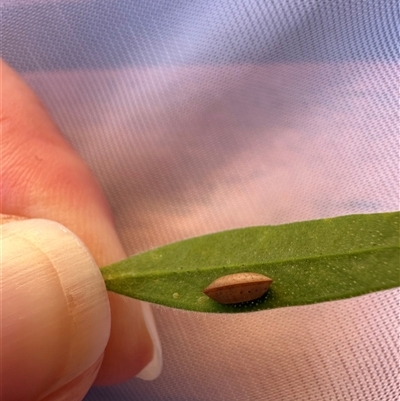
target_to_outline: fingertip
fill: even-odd
[[[140,301],[109,292],[109,299],[112,315],[112,323],[110,336],[104,356],[104,360],[95,383],[97,385],[107,385],[119,383],[133,378],[151,362],[154,352],[154,346],[152,337],[149,332],[142,310]]]
[[[3,90],[4,103],[2,111],[3,134],[3,173],[0,193],[3,201],[2,206],[3,212],[33,217],[47,218],[62,223],[82,239],[94,257],[99,267],[123,259],[125,255],[114,226],[111,211],[95,179],[84,162],[63,137],[34,93],[15,71],[3,63]],[[130,299],[114,294],[109,294],[112,319],[112,330],[99,377],[100,382],[110,384],[129,379],[142,371],[154,357],[154,336],[149,332],[138,301]],[[149,375],[149,368],[142,374],[152,377],[153,373]],[[65,348],[65,343],[60,345]],[[157,355],[161,356],[161,350]]]
[[[62,225],[48,220],[33,219],[11,222],[2,226],[2,358],[1,362],[2,390],[5,399],[32,400],[54,391],[74,379],[97,361],[101,356],[108,340],[110,329],[110,313],[106,289],[100,273],[96,264],[84,245],[76,236]]]
[[[135,376],[143,380],[150,381],[154,380],[160,376],[162,368],[162,351],[161,344],[153,313],[150,304],[145,302],[141,302],[141,306],[144,319],[149,333],[153,343],[153,349],[152,358],[150,362]]]

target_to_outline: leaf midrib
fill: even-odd
[[[132,271],[126,272],[118,271],[117,280],[123,279],[127,277],[135,277],[139,278],[157,276],[156,277],[180,274],[186,274],[189,272],[194,272],[199,271],[203,272],[212,271],[218,268],[225,267],[228,272],[230,268],[243,267],[244,270],[253,266],[286,264],[291,262],[296,263],[306,261],[320,260],[344,256],[352,256],[387,250],[395,250],[400,248],[399,246],[389,246],[381,247],[377,247],[371,248],[349,252],[338,253],[326,255],[317,255],[309,257],[303,257],[278,260],[247,264],[246,263],[232,264],[211,265],[210,267],[194,268],[190,267],[182,270],[153,270],[138,272]],[[114,280],[113,276],[105,277],[106,280]],[[119,264],[117,263],[108,267],[114,266],[114,268]]]

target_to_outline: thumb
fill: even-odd
[[[34,400],[41,399],[64,386],[94,365],[93,377],[80,384],[82,397],[95,379],[110,332],[110,316],[107,292],[99,269],[85,246],[76,235],[57,222],[39,219],[13,221],[2,225],[2,252],[1,259],[2,323],[0,369],[2,400]]]

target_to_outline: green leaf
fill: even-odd
[[[164,246],[129,258],[101,269],[108,290],[141,300],[187,310],[206,312],[241,312],[309,304],[347,298],[400,286],[399,212],[389,213],[354,215],[274,226],[251,227],[221,232],[190,239]],[[239,272],[254,272],[264,274],[274,280],[267,294],[259,300],[235,305],[222,305],[208,298],[202,291],[211,282],[221,276]]]

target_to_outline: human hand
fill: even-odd
[[[47,400],[81,400],[92,384],[112,384],[126,380],[140,373],[143,378],[151,379],[157,376],[161,368],[161,351],[149,305],[107,291],[98,268],[126,257],[113,226],[112,215],[100,190],[88,168],[60,134],[31,90],[8,65],[2,63],[2,94],[3,102],[1,116],[2,134],[1,213],[5,214],[2,227],[2,323],[0,367],[2,400]],[[24,216],[24,220],[10,218],[6,215]]]

